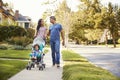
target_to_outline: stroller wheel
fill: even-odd
[[[43,70],[43,69],[42,65],[40,68],[39,66],[39,70]]]
[[[29,66],[27,66],[26,68],[28,71],[29,67]]]
[[[29,69],[30,71],[32,67],[32,63],[29,67]]]
[[[36,66],[33,64],[31,64],[31,67],[34,68]]]
[[[45,68],[45,64],[42,64],[43,68]]]
[[[31,67],[29,67],[29,70],[31,70]]]

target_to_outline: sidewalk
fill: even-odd
[[[46,63],[46,68],[42,71],[41,71],[37,68],[32,68],[31,70],[27,70],[25,69],[20,72],[9,79],[7,80],[62,80],[62,76],[63,66],[62,56],[61,59],[61,67],[59,68],[58,69],[55,65],[53,68],[52,63],[51,56],[51,52],[49,52],[45,55],[44,59],[45,65]]]

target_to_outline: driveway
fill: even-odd
[[[71,49],[78,53],[82,56],[86,57],[88,60],[97,66],[101,67],[108,70],[114,74],[115,75],[119,77],[120,77],[120,48],[111,48],[99,46],[90,46],[76,45],[70,45],[70,49]]]

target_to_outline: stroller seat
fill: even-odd
[[[45,65],[43,59],[44,54],[43,50],[45,45],[45,41],[41,38],[39,37],[37,37],[33,40],[32,49],[34,52],[34,47],[36,44],[39,45],[39,49],[40,53],[38,55],[37,53],[37,58],[36,59],[34,58],[32,59],[31,57],[31,62],[32,62],[34,63],[28,64],[27,69],[28,70],[29,69],[30,71],[32,67],[31,66],[31,65],[35,65],[34,62],[36,63],[37,63],[37,68],[38,66],[39,70],[43,70],[45,67]],[[30,62],[29,61],[29,63],[30,63]]]

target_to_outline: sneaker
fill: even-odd
[[[57,64],[57,68],[61,67],[59,66],[61,65]]]
[[[55,64],[52,65],[55,66]]]

